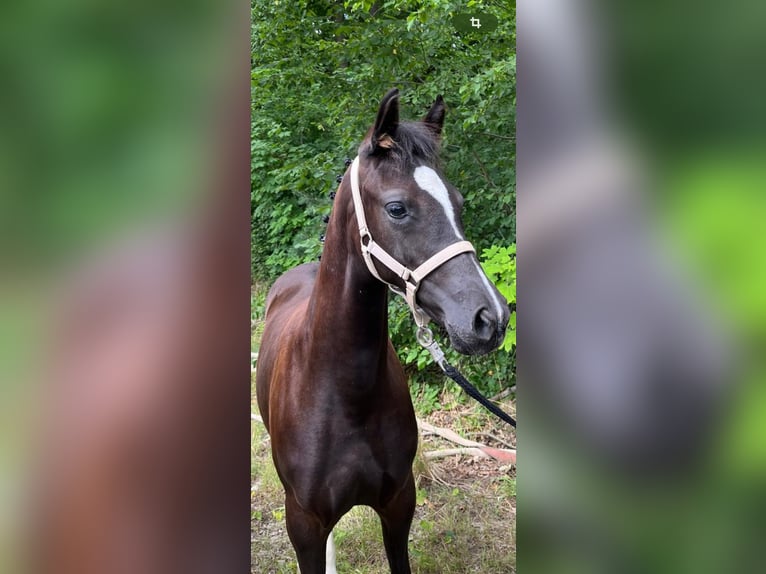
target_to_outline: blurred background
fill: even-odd
[[[518,4],[518,239],[519,421],[518,520],[519,567],[521,572],[752,572],[764,570],[764,509],[766,501],[766,330],[766,237],[762,223],[766,214],[766,10],[763,3],[745,0],[723,6],[708,2],[618,2],[537,0]]]
[[[240,2],[93,2],[86,0],[5,2],[0,13],[0,334],[0,572],[204,572],[233,570],[248,564],[249,374],[247,366],[249,292],[248,239],[248,6]],[[203,533],[199,523],[213,524],[219,534]]]

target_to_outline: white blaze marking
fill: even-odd
[[[334,538],[332,531],[328,537],[326,547],[326,574],[337,574],[336,565]]]
[[[477,270],[489,294],[490,298],[494,303],[498,321],[499,321],[502,316],[502,305],[495,289],[491,285],[489,280],[475,259],[472,259],[474,264],[477,268]]]
[[[419,187],[431,195],[442,207],[456,235],[460,239],[465,239],[460,233],[456,222],[454,210],[446,187],[443,182],[435,171],[429,167],[425,166],[418,166],[414,172],[414,178]]]
[[[465,239],[459,231],[457,226],[454,209],[449,197],[447,189],[443,182],[435,171],[429,167],[425,166],[418,166],[414,172],[414,178],[419,187],[431,195],[442,207],[456,235],[460,240]],[[473,262],[482,281],[489,294],[489,298],[493,301],[498,320],[502,317],[502,304],[498,296],[496,291],[490,283],[486,275],[474,257]]]

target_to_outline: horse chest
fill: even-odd
[[[395,464],[368,456],[345,456],[329,461],[322,471],[326,477],[319,489],[312,493],[315,498],[306,500],[308,507],[327,510],[330,515],[343,514],[354,505],[366,505],[374,507],[384,507],[406,482],[411,468],[411,460],[404,457]]]
[[[317,432],[316,428],[310,433],[297,430],[288,443],[280,446],[282,472],[293,487],[299,501],[307,508],[314,508],[322,515],[322,510],[334,512],[359,504],[375,506],[383,504],[393,496],[408,479],[417,446],[417,432],[413,416],[411,425],[395,416],[387,417],[374,417],[363,424],[339,414]]]

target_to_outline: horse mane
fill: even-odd
[[[429,125],[423,122],[399,122],[394,137],[387,137],[385,145],[373,146],[371,139],[371,130],[367,135],[362,146],[367,157],[376,157],[384,159],[386,163],[403,171],[409,170],[414,166],[420,163],[435,165],[439,163],[439,139]]]

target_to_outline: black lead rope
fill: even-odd
[[[478,402],[496,416],[502,420],[515,428],[517,421],[485,397],[454,367],[445,361],[440,366],[445,374],[454,381],[472,398]]]
[[[433,336],[432,332],[424,323],[418,326],[416,334],[416,338],[420,345],[429,351],[434,361],[442,370],[446,375],[454,381],[472,398],[481,404],[493,414],[502,420],[515,428],[517,421],[485,397],[454,367],[448,363],[442,350],[438,343]],[[417,322],[418,316],[414,314]]]

